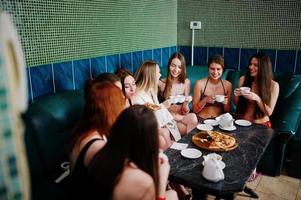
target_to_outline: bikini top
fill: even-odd
[[[201,100],[206,97],[205,93],[209,79],[209,76],[206,82],[204,90],[201,95],[200,100]],[[219,80],[221,80],[221,84],[224,92],[225,97],[226,96],[226,92],[222,79]],[[214,104],[211,105],[220,105],[222,104],[215,101]],[[207,106],[208,106],[208,104],[204,105]]]

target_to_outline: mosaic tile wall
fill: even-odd
[[[195,45],[205,47],[249,48],[256,49],[291,50],[301,50],[301,0],[243,0],[239,1],[235,0],[178,0],[177,21],[177,29],[178,35],[177,44],[181,46],[191,46],[191,32],[189,25],[189,21],[202,21],[202,30],[195,30]]]
[[[110,55],[173,46],[175,46],[177,41],[177,0],[162,0],[158,1],[142,0],[120,0],[116,1],[102,0],[95,0],[91,1],[81,0],[66,0],[62,1],[44,0],[27,1],[23,0],[18,1],[14,0],[1,0],[1,7],[12,15],[20,36],[26,60],[27,67],[53,63],[97,57],[103,55]]]

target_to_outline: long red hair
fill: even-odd
[[[84,108],[81,119],[71,136],[71,142],[70,144],[71,150],[78,140],[81,140],[86,137],[89,132],[95,130],[101,135],[108,136],[112,126],[119,115],[123,110],[125,106],[125,100],[124,96],[119,88],[112,83],[106,81],[100,83],[96,81],[90,80],[85,83],[85,101]]]

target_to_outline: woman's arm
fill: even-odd
[[[198,80],[195,84],[194,88],[193,99],[192,103],[193,105],[193,112],[196,113],[200,112],[206,104],[208,100],[208,98],[206,97],[201,100],[200,101],[202,89],[201,80]]]
[[[268,105],[263,102],[261,98],[256,93],[252,92],[250,92],[249,94],[243,95],[247,98],[256,101],[257,104],[261,111],[265,113],[265,115],[270,116],[272,115],[274,109],[278,98],[279,92],[279,85],[277,82],[273,81],[272,83],[271,90],[271,99]]]
[[[187,100],[188,96],[190,96],[190,80],[188,79],[185,80],[185,86],[184,84],[185,89],[184,90],[184,94],[186,97]],[[182,106],[181,110],[182,114],[187,114],[190,110],[189,108],[189,104],[191,100],[190,101],[185,100]],[[189,98],[191,99],[191,97]]]
[[[226,82],[225,86],[226,84],[226,97],[223,105],[224,111],[225,112],[229,112],[231,108],[231,102],[232,88],[232,84],[230,82],[226,81],[225,84]]]
[[[238,88],[242,87],[243,84],[245,80],[245,76],[241,76],[239,80],[238,86],[239,87],[235,89],[234,92],[234,104],[237,105],[238,105],[239,97],[240,95],[241,97],[240,89]]]

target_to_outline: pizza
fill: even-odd
[[[145,106],[146,106],[150,109],[154,111],[156,111],[162,108],[158,105],[149,103],[146,103]]]
[[[193,136],[192,141],[193,139],[194,144],[202,148],[214,151],[228,151],[233,149],[237,147],[238,145],[236,139],[232,136],[216,131],[207,131],[205,132],[201,132]]]

